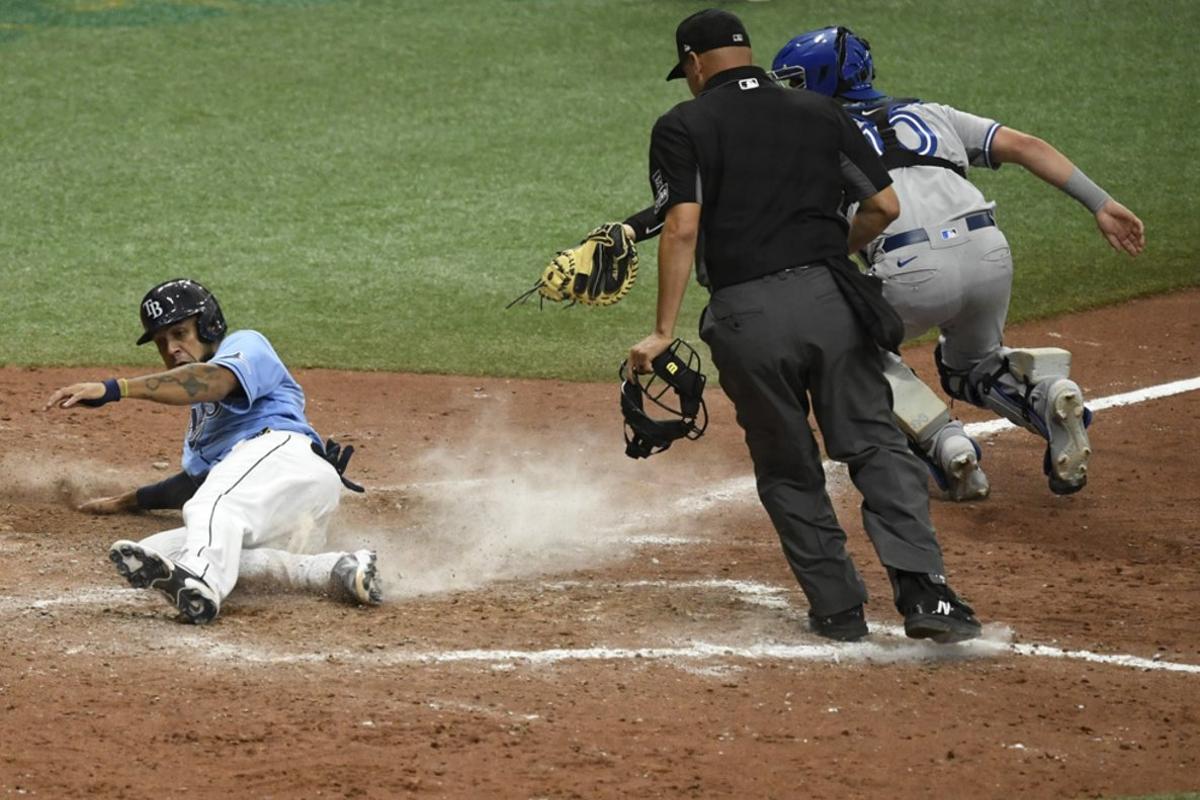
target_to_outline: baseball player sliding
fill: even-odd
[[[342,485],[362,490],[341,476],[352,449],[342,452],[332,441],[325,447],[305,416],[304,394],[264,336],[250,329],[230,333],[215,296],[195,281],[180,278],[157,285],[146,294],[139,309],[144,332],[137,344],[155,342],[167,370],[153,375],[71,384],[51,394],[45,409],[97,406],[127,398],[190,407],[190,422],[184,442],[182,472],[164,481],[86,503],[80,509],[98,514],[145,509],[182,508],[184,527],[160,532],[138,542],[123,540],[113,543],[108,557],[133,587],[158,589],[192,624],[211,623],[238,580],[333,594],[354,603],[378,604],[382,597],[376,574],[376,553],[366,550],[299,555],[324,545],[326,528],[339,503]]]
[[[1057,348],[1011,349],[1003,346],[1002,335],[1012,287],[1012,261],[1008,242],[996,223],[994,207],[966,177],[968,166],[998,169],[1002,163],[1016,163],[1080,202],[1093,214],[1100,232],[1114,249],[1136,257],[1145,246],[1143,221],[1111,197],[1054,147],[1034,136],[946,105],[889,97],[873,88],[874,68],[868,42],[845,27],[832,27],[807,32],[791,39],[773,59],[774,77],[840,100],[889,169],[902,213],[864,250],[872,273],[883,281],[885,295],[904,320],[908,338],[937,326],[941,334],[934,357],[943,388],[950,396],[990,410],[1048,441],[1043,465],[1052,492],[1070,494],[1085,486],[1091,448],[1086,428],[1091,419],[1078,385],[1069,378],[1070,352]],[[944,405],[896,359],[888,367],[899,418],[954,500],[987,496],[989,485],[977,463],[978,448],[966,435],[960,422],[950,421]]]

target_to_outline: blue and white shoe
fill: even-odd
[[[109,557],[119,573],[135,588],[149,588],[159,591],[176,607],[186,621],[195,624],[208,624],[219,614],[219,600],[215,592],[197,576],[187,569],[156,552],[130,540],[119,540],[110,547]]]

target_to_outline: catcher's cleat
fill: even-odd
[[[895,571],[893,577],[897,591],[896,608],[904,615],[906,637],[917,639],[930,639],[940,644],[946,644],[969,640],[978,637],[982,627],[974,615],[974,611],[951,590],[942,575]]]
[[[375,551],[360,550],[353,553],[346,553],[339,558],[332,570],[331,579],[336,595],[348,602],[369,605],[378,605],[382,603],[382,592],[376,566],[377,558]]]
[[[990,484],[979,463],[983,452],[975,441],[961,432],[961,426],[957,424],[945,426],[935,437],[929,452],[909,439],[909,447],[926,465],[941,494],[942,499],[958,502],[981,500],[990,494]]]
[[[849,609],[832,615],[824,616],[816,615],[812,610],[808,612],[809,627],[811,631],[822,637],[839,641],[851,642],[860,640],[869,634],[868,627],[864,617],[864,605],[860,604]]]
[[[979,446],[973,439],[947,427],[937,436],[930,456],[925,459],[936,482],[946,499],[956,502],[983,500],[990,492],[990,483],[979,465],[982,452]]]
[[[990,484],[985,474],[979,466],[977,454],[973,451],[960,453],[951,460],[946,469],[946,498],[955,502],[965,502],[985,499],[990,494]]]
[[[219,614],[219,599],[213,590],[191,571],[150,549],[128,540],[120,540],[113,544],[108,553],[118,572],[135,588],[150,588],[159,591],[177,608],[185,620],[194,624],[205,624],[212,621]]]
[[[1086,429],[1091,421],[1091,412],[1085,407],[1081,391],[1076,383],[1068,379],[1059,379],[1052,384],[1046,395],[1044,418],[1046,423],[1048,443],[1044,463],[1050,489],[1056,494],[1065,495],[1079,491],[1086,485],[1088,465],[1092,451]]]

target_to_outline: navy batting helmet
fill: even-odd
[[[885,97],[871,86],[875,75],[869,42],[843,26],[831,26],[801,34],[791,39],[776,55],[772,65],[772,73],[779,79],[792,79],[802,74],[804,88],[831,97],[841,97],[859,101],[868,101]]]
[[[149,342],[158,331],[193,316],[197,317],[197,334],[202,341],[211,343],[222,339],[227,329],[227,324],[215,296],[196,281],[181,278],[162,283],[148,291],[140,304],[140,317],[145,332],[137,341],[138,346]]]

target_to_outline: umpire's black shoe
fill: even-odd
[[[905,619],[905,633],[911,639],[930,639],[942,645],[977,638],[981,632],[981,625],[975,617],[973,609],[961,600],[950,588],[942,575],[897,571],[893,572],[897,591],[896,607]]]
[[[859,604],[849,609],[827,616],[816,615],[812,610],[808,611],[809,627],[813,632],[823,637],[839,641],[851,642],[860,640],[868,634],[868,628],[865,618],[863,605]]]

